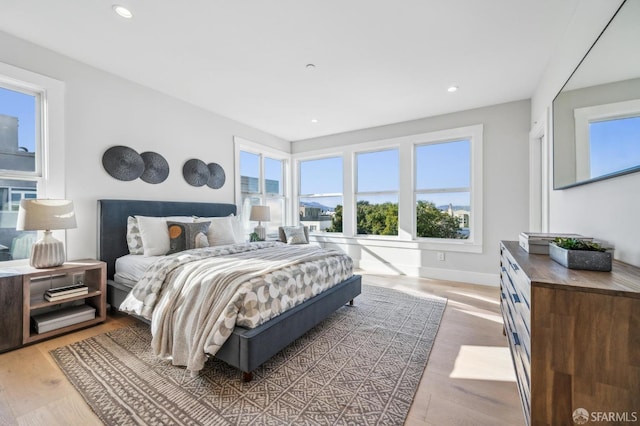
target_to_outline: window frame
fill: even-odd
[[[300,168],[300,163],[307,161],[314,161],[326,159],[338,158],[342,159],[343,183],[343,191],[345,174],[344,176],[345,162],[343,156],[341,155],[324,155],[308,157],[292,161],[295,165],[293,172],[294,172],[294,178],[292,179],[294,183],[294,188],[295,200],[293,200],[293,207],[297,211],[291,216],[295,218],[294,222],[295,226],[300,224],[299,215],[300,198],[313,198],[336,197],[341,197],[343,201],[343,221],[342,226],[343,232],[326,232],[322,233],[310,230],[311,233],[316,233],[324,235],[344,235],[345,218],[345,196],[344,191],[341,193],[330,193],[308,194],[301,194],[300,191],[302,187]]]
[[[470,175],[470,179],[469,186],[465,187],[446,187],[426,189],[418,189],[417,172],[413,174],[414,186],[413,195],[414,217],[413,235],[415,239],[429,241],[455,241],[458,239],[427,237],[422,237],[417,235],[417,210],[418,196],[426,194],[440,194],[468,192],[470,195],[470,204],[472,204],[472,189],[471,184],[472,180],[471,171],[472,162],[471,153],[471,147],[472,143],[469,138],[455,138],[457,139],[431,141],[423,143],[413,143],[414,170],[418,170],[417,157],[417,151],[420,147],[446,144],[465,141],[469,141],[470,159],[469,169]],[[470,205],[469,218],[469,226],[470,232],[469,239],[474,229],[471,227],[472,207]]]
[[[35,181],[42,177],[42,166],[43,136],[45,108],[46,95],[43,89],[29,83],[7,78],[0,74],[0,87],[9,90],[27,95],[34,96],[37,107],[34,119],[35,123],[35,139],[34,144],[35,162],[33,171],[24,171],[12,169],[0,169],[0,173],[3,177],[10,176],[14,179],[27,180]]]
[[[246,233],[251,232],[249,216],[247,212],[243,212],[243,198],[245,195],[251,197],[260,198],[261,205],[266,205],[268,200],[283,200],[283,216],[282,225],[288,224],[290,220],[291,200],[291,186],[290,182],[291,170],[290,164],[291,162],[289,153],[272,148],[244,139],[240,137],[234,136],[235,164],[235,203],[239,214],[243,223],[243,228]],[[241,151],[253,154],[259,156],[259,191],[256,193],[243,193],[241,187],[240,164],[240,155]],[[265,158],[282,161],[282,195],[279,194],[267,193],[266,189],[265,168]]]
[[[483,125],[474,125],[419,135],[412,145],[412,168],[414,172],[417,167],[416,149],[420,146],[432,144],[454,142],[465,140],[469,140],[470,146],[470,180],[468,188],[448,188],[441,192],[462,192],[457,189],[467,189],[470,194],[470,212],[469,225],[470,233],[468,239],[447,239],[424,237],[417,237],[416,208],[418,195],[424,191],[417,189],[416,173],[413,172],[412,187],[413,196],[412,211],[412,235],[415,240],[422,241],[426,246],[437,245],[446,245],[450,247],[460,246],[458,251],[482,252],[482,239],[483,233],[482,222],[482,181]]]
[[[65,83],[46,76],[7,64],[0,62],[0,85],[10,90],[36,95],[38,106],[36,116],[35,171],[23,171],[0,169],[0,179],[27,181],[36,182],[36,192],[38,198],[66,198],[65,184],[64,101]],[[18,259],[20,260],[1,261],[0,265],[9,267],[28,264],[29,259]],[[67,245],[66,231],[62,230],[52,231],[55,238],[63,241]],[[38,238],[42,237],[42,231],[38,231]]]
[[[590,143],[590,124],[593,122],[614,120],[640,117],[640,100],[634,99],[635,100],[624,101],[579,108],[574,109],[574,130],[575,134],[576,166],[576,182],[600,180],[606,177],[611,177],[624,174],[631,169],[623,169],[602,175],[591,177],[591,163],[590,158],[591,154]]]
[[[398,235],[363,234],[359,234],[357,231],[357,206],[358,198],[362,196],[396,195],[398,200],[398,222],[400,217],[400,194],[401,190],[400,177],[400,146],[388,146],[386,147],[357,151],[353,152],[353,163],[354,197],[353,216],[355,235],[359,238],[373,238],[396,239]],[[366,191],[358,192],[358,184],[359,180],[358,167],[358,156],[362,154],[368,154],[386,151],[392,151],[394,150],[398,152],[398,189],[395,191],[388,190],[384,191]]]
[[[318,240],[339,244],[360,243],[367,245],[383,247],[414,248],[424,250],[439,250],[456,252],[483,253],[483,220],[482,216],[483,206],[483,124],[472,125],[386,139],[292,154],[294,185],[299,185],[299,163],[306,160],[330,157],[343,156],[343,234],[315,232],[310,234]],[[414,146],[432,142],[456,141],[467,138],[470,142],[470,179],[471,205],[469,223],[471,232],[468,239],[416,238],[415,174],[416,170]],[[397,147],[399,150],[400,172],[400,181],[398,213],[398,236],[358,235],[356,228],[356,171],[356,160],[355,153],[370,151],[379,151]],[[293,205],[300,204],[297,187],[294,191]],[[411,167],[404,167],[405,163]]]

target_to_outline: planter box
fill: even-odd
[[[582,250],[568,250],[560,247],[550,242],[549,247],[549,255],[554,261],[570,269],[588,270],[597,271],[611,271],[612,267],[612,256],[611,252],[605,252]]]

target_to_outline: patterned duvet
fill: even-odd
[[[167,256],[154,263],[132,290],[120,307],[124,311],[144,317],[152,322],[152,348],[157,356],[172,359],[173,364],[186,366],[192,373],[201,370],[208,354],[214,355],[224,343],[236,325],[253,328],[341,282],[352,275],[353,264],[351,258],[344,253],[308,245],[288,245],[277,242],[261,242],[214,247],[186,251]]]

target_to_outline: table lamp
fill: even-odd
[[[254,231],[258,236],[260,240],[266,240],[266,229],[261,224],[262,220],[266,222],[270,221],[270,210],[269,206],[255,205],[251,207],[250,218],[251,221],[257,221],[260,223],[254,229]]]
[[[51,230],[76,228],[76,223],[73,202],[69,200],[53,199],[21,199],[19,209],[16,230],[23,230],[27,231],[38,230],[44,230],[44,237],[32,245],[30,260],[30,265],[36,268],[48,268],[62,265],[65,261],[64,243],[52,237]]]

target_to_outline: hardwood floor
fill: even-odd
[[[434,295],[448,298],[448,303],[429,361],[405,424],[410,426],[439,425],[523,425],[524,421],[516,388],[513,367],[502,328],[497,288],[418,278],[364,274],[362,283],[383,286],[417,295]],[[52,349],[130,324],[134,319],[125,316],[118,315],[109,317],[103,324],[0,355],[0,425],[98,425],[102,424],[59,369],[47,352]]]

